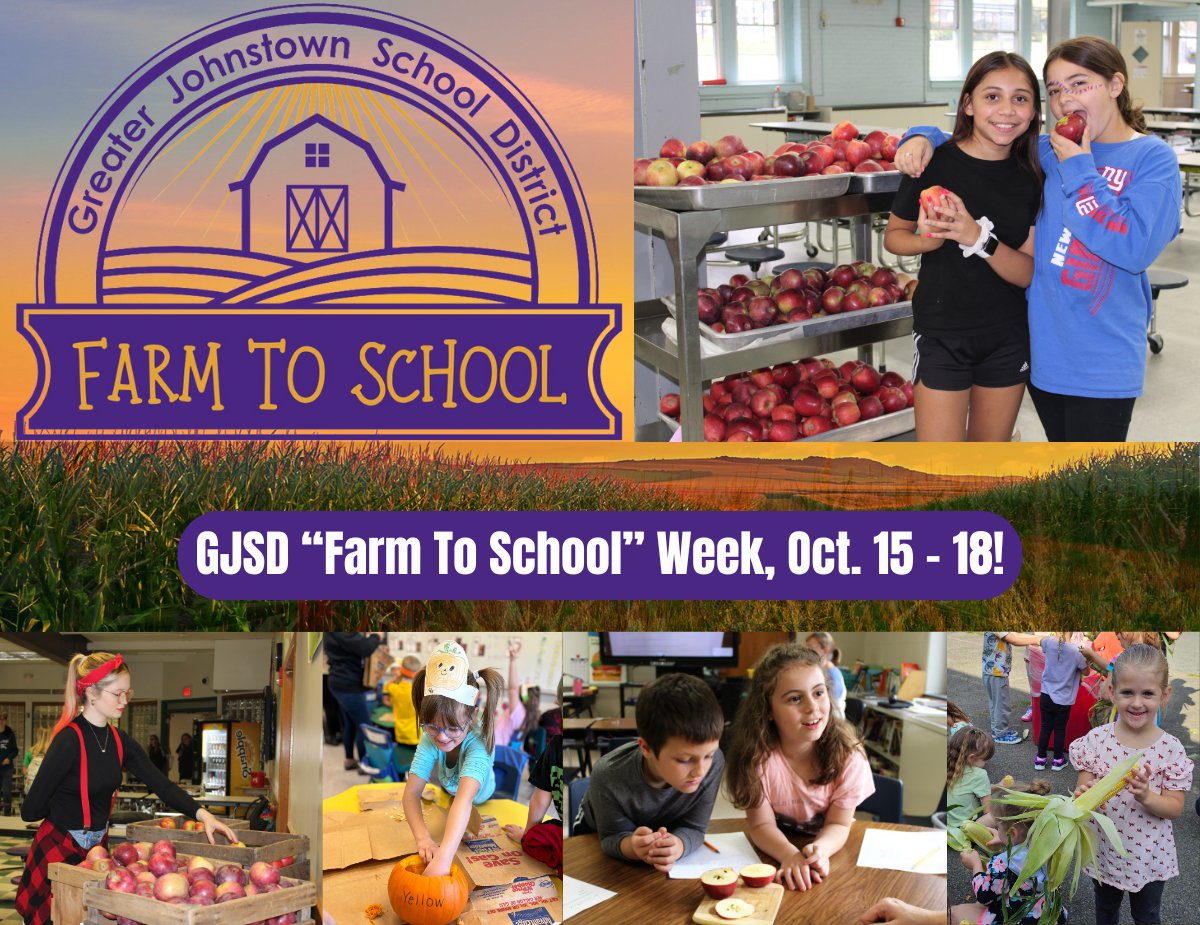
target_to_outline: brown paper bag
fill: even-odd
[[[538,877],[501,886],[487,886],[478,888],[471,893],[467,909],[460,918],[463,925],[551,925],[562,921],[563,912],[562,899],[549,877]]]
[[[391,659],[384,646],[380,646],[370,655],[366,657],[364,667],[363,686],[374,689],[382,678],[391,663]]]

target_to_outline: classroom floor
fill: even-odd
[[[1194,310],[1200,295],[1200,218],[1182,217],[1182,233],[1164,250],[1152,268],[1181,272],[1190,277],[1188,287],[1162,292],[1158,300],[1157,330],[1165,341],[1163,352],[1153,356],[1147,348],[1147,364],[1144,394],[1136,402],[1128,441],[1200,441],[1200,416],[1180,413],[1176,397],[1177,383],[1190,380],[1196,357],[1200,355],[1200,314]],[[910,378],[913,353],[911,336],[887,341],[876,349],[875,362]],[[1030,397],[1026,393],[1015,425],[1022,442],[1045,441],[1045,435]],[[785,256],[780,264],[810,260],[805,251],[805,240],[780,244]],[[734,273],[749,273],[748,267],[709,267],[708,286],[726,283]],[[728,246],[756,243],[760,229],[729,232]],[[844,231],[839,235],[839,262],[850,261],[849,234]],[[856,349],[826,354],[837,364],[857,357]],[[820,251],[814,260],[838,263],[828,251]],[[822,244],[831,246],[830,229],[822,228]],[[800,230],[801,226],[780,226],[781,235]],[[893,439],[900,441],[916,440],[914,431]],[[896,258],[889,254],[884,258],[889,265],[896,266]],[[763,266],[759,273],[767,275],[771,268]],[[713,259],[725,259],[719,252],[712,253]],[[872,236],[873,250],[879,238]],[[881,257],[872,251],[877,262]]]
[[[345,754],[343,745],[331,745],[325,744],[323,754],[323,798],[334,796],[348,789],[371,782],[371,778],[354,770],[345,770],[344,765]],[[517,801],[527,805],[532,795],[534,789],[529,782],[529,773],[532,763],[528,763],[522,773],[522,780],[517,796]]]
[[[1196,754],[1196,731],[1200,724],[1200,698],[1197,681],[1197,666],[1200,662],[1200,634],[1186,633],[1176,642],[1170,659],[1172,694],[1161,723],[1164,729],[1180,740],[1193,760]],[[1167,883],[1161,906],[1161,922],[1196,922],[1196,885],[1200,880],[1200,833],[1197,828],[1194,805],[1200,784],[1200,773],[1195,774],[1182,816],[1173,824],[1180,876]],[[989,723],[988,701],[981,674],[982,633],[949,633],[947,643],[947,696],[977,724],[986,729]],[[1035,772],[1033,765],[1037,745],[1031,738],[1018,744],[996,746],[996,753],[986,768],[990,780],[997,781],[1009,773],[1018,781],[1028,782],[1034,777],[1050,780],[1052,793],[1071,794],[1079,775],[1073,770]],[[1032,701],[1021,648],[1016,646],[1010,678],[1010,729],[1031,730],[1032,722],[1023,724],[1021,717]],[[1071,925],[1085,925],[1096,922],[1091,879],[1081,873],[1078,889],[1073,898],[1063,897]],[[948,866],[948,891],[952,905],[966,902],[971,890],[969,875],[952,851]],[[1121,925],[1132,923],[1127,899],[1120,914]]]
[[[0,925],[20,925],[22,918],[14,909],[17,886],[11,882],[13,878],[21,876],[23,868],[23,859],[6,853],[9,848],[28,846],[31,838],[0,836]]]

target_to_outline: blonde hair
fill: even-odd
[[[757,662],[731,729],[731,739],[725,770],[725,788],[735,808],[745,810],[758,806],[764,799],[761,766],[771,753],[781,747],[774,721],[771,700],[781,673],[798,665],[812,667],[823,672],[820,653],[808,646],[791,643],[775,645],[764,653]],[[814,747],[815,779],[806,783],[817,785],[831,783],[854,753],[865,754],[857,730],[834,709],[831,702],[828,724]]]
[[[476,674],[485,683],[487,709],[480,710],[485,698],[479,697],[475,706],[468,706],[452,698],[437,694],[424,694],[426,669],[422,668],[415,676],[412,686],[412,699],[420,724],[452,725],[461,728],[466,728],[478,722],[478,727],[485,742],[488,754],[493,754],[495,743],[495,707],[500,701],[505,690],[504,677],[494,669],[485,667]]]
[[[1165,692],[1169,687],[1169,668],[1166,658],[1160,650],[1146,643],[1135,643],[1123,650],[1112,663],[1111,672],[1114,694],[1117,683],[1117,674],[1119,670],[1127,668],[1149,674],[1157,675],[1161,690]]]
[[[821,646],[827,649],[831,654],[834,649],[834,639],[829,632],[811,632],[806,638],[806,643],[808,639],[816,639]]]
[[[81,711],[82,707],[76,688],[79,678],[85,676],[105,663],[116,658],[114,654],[103,652],[95,652],[90,655],[76,654],[71,660],[68,669],[64,695],[64,705],[62,715],[52,731],[51,738],[72,721]],[[130,674],[127,664],[122,663],[119,667],[91,686],[99,690],[105,689],[119,677]]]
[[[34,744],[31,749],[31,753],[35,757],[42,755],[47,751],[52,737],[52,729],[48,726],[42,726],[37,729]]]

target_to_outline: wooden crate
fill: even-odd
[[[216,861],[237,863],[247,868],[256,861],[270,862],[288,857],[295,858],[293,865],[281,869],[281,873],[297,879],[309,879],[309,868],[307,855],[310,843],[308,837],[279,833],[235,830],[247,848],[235,847],[221,834],[215,834],[217,845],[210,845],[204,833],[192,831],[179,833],[182,837],[171,838],[178,851],[188,851]]]
[[[165,838],[172,841],[179,840],[179,836],[195,836],[195,831],[183,831],[182,826],[183,822],[188,821],[188,817],[180,815],[168,817],[156,817],[156,819],[172,818],[176,824],[176,829],[165,829],[158,826],[152,825],[150,821],[131,823],[126,826],[126,839],[133,842],[144,841],[154,842]],[[247,820],[217,817],[222,822],[235,831],[250,831],[250,824]]]
[[[317,903],[316,886],[311,882],[280,878],[292,884],[292,888],[209,906],[176,905],[133,894],[109,891],[98,881],[87,882],[83,888],[83,902],[89,911],[86,921],[90,925],[112,925],[111,921],[101,916],[101,910],[136,921],[142,925],[248,925],[291,912],[301,921],[309,920],[311,908]]]
[[[52,883],[51,919],[54,925],[79,925],[84,919],[83,888],[87,882],[103,880],[107,872],[89,870],[64,863],[50,863],[48,867],[48,875]]]

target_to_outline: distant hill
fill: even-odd
[[[568,471],[602,478],[623,479],[643,486],[661,488],[726,508],[739,508],[769,502],[785,503],[803,498],[838,509],[868,509],[917,506],[933,500],[1020,483],[1024,478],[932,474],[861,458],[811,458],[791,460],[756,460],[721,457],[709,459],[666,460],[630,460],[607,463],[565,464],[539,464],[532,468]]]

